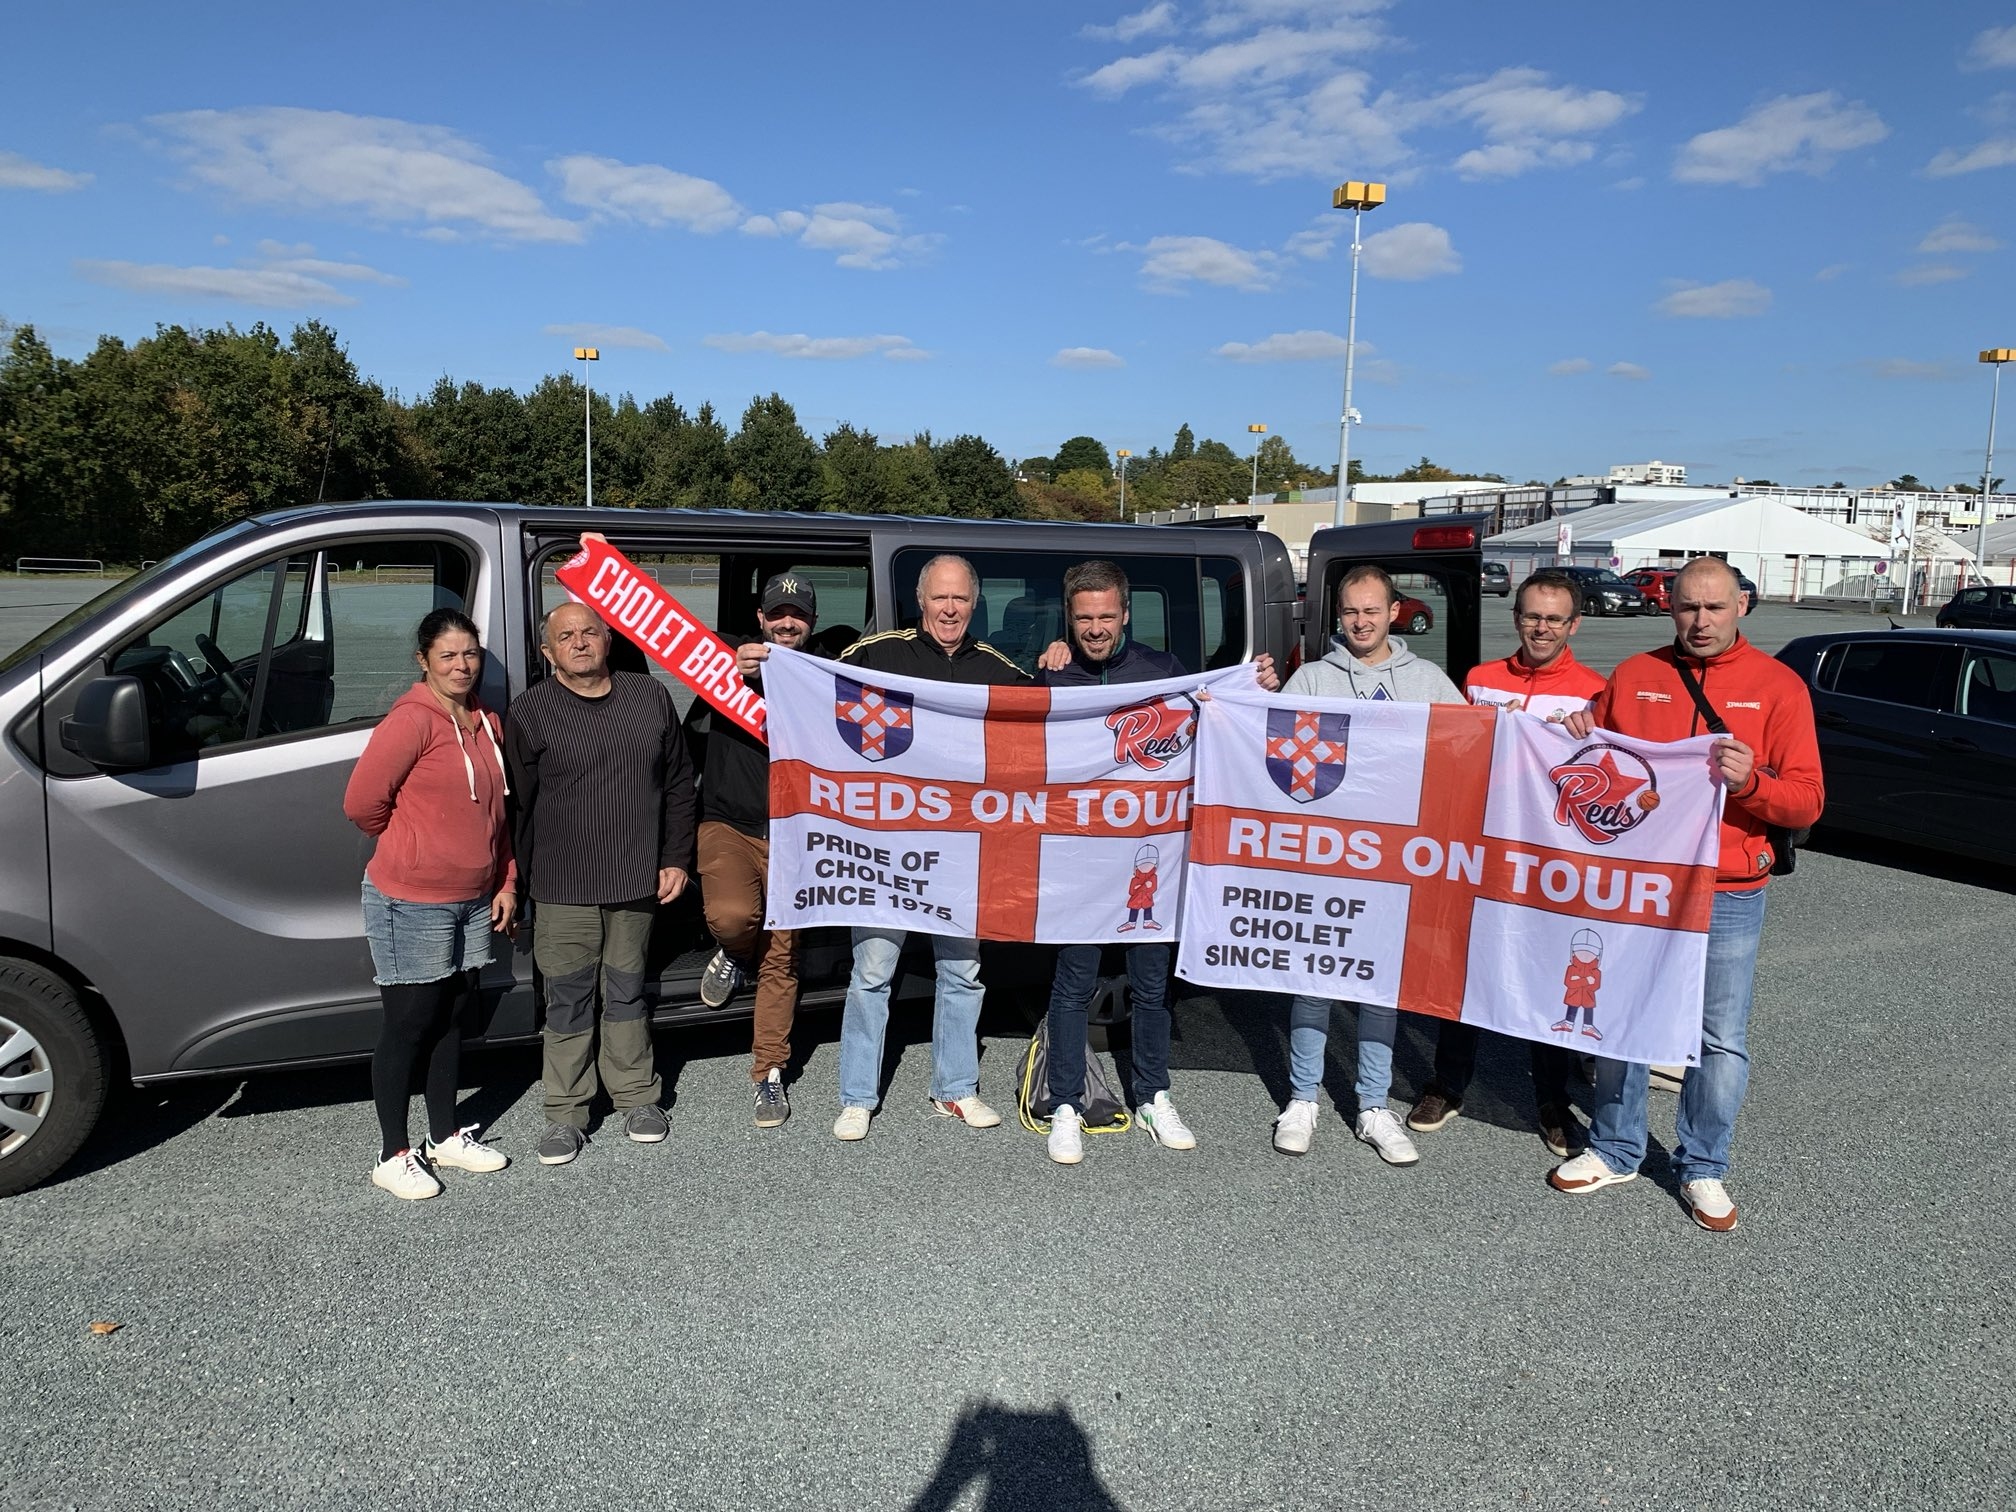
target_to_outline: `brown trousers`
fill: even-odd
[[[764,1080],[772,1068],[783,1069],[790,1059],[790,1037],[798,995],[797,950],[794,932],[763,929],[769,844],[720,821],[702,821],[697,836],[698,865],[706,924],[721,946],[754,978],[752,1082]]]

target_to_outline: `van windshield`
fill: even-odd
[[[172,570],[200,548],[258,528],[252,521],[242,521],[220,530],[108,587],[105,591],[65,615],[22,645],[0,657],[0,675],[37,654],[77,626],[112,607],[133,593]]]

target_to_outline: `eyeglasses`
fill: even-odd
[[[1520,613],[1515,615],[1516,622],[1523,628],[1534,629],[1544,626],[1553,629],[1560,629],[1571,623],[1573,616],[1543,615],[1531,613]]]

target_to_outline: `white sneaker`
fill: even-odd
[[[1397,1166],[1409,1166],[1419,1161],[1418,1150],[1406,1133],[1399,1118],[1389,1107],[1380,1106],[1362,1111],[1355,1120],[1354,1131],[1358,1139],[1371,1145],[1386,1163]]]
[[[1634,1171],[1620,1173],[1613,1170],[1594,1151],[1586,1150],[1580,1154],[1563,1162],[1548,1173],[1548,1183],[1557,1190],[1568,1193],[1585,1193],[1610,1185],[1623,1183],[1635,1179],[1638,1173]]]
[[[1698,1225],[1712,1232],[1728,1232],[1737,1226],[1738,1217],[1737,1208],[1721,1180],[1713,1178],[1701,1178],[1684,1183],[1681,1188],[1682,1196],[1691,1215]]]
[[[1059,1104],[1051,1114],[1051,1128],[1047,1138],[1047,1153],[1053,1162],[1064,1165],[1075,1165],[1083,1160],[1082,1122],[1076,1109],[1070,1104]]]
[[[839,1141],[850,1142],[864,1140],[869,1131],[871,1112],[867,1107],[845,1106],[832,1128],[834,1136]]]
[[[1136,1119],[1159,1145],[1172,1150],[1193,1150],[1196,1146],[1196,1138],[1184,1122],[1170,1100],[1167,1091],[1157,1093],[1150,1102],[1140,1105],[1136,1111]]]
[[[975,1094],[951,1100],[932,1099],[932,1105],[940,1115],[960,1120],[975,1128],[989,1128],[997,1126],[1002,1122],[1001,1116]]]
[[[1309,1151],[1319,1111],[1317,1103],[1313,1100],[1291,1099],[1275,1121],[1273,1139],[1274,1148],[1284,1154],[1303,1155]]]
[[[419,1200],[433,1197],[441,1192],[441,1186],[411,1149],[399,1152],[375,1166],[371,1179],[373,1184],[402,1199]]]
[[[474,1138],[480,1126],[470,1125],[458,1130],[446,1140],[437,1143],[430,1138],[425,1147],[426,1159],[431,1165],[452,1167],[475,1172],[491,1172],[503,1169],[511,1163],[506,1155]]]

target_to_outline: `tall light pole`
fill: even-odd
[[[1352,399],[1358,283],[1362,244],[1360,233],[1363,213],[1386,203],[1386,186],[1382,183],[1348,181],[1333,192],[1333,208],[1353,211],[1353,238],[1351,252],[1351,271],[1343,413],[1340,422],[1340,439],[1336,502],[1333,523],[1339,527],[1346,523],[1350,429],[1353,420]]]
[[[1252,464],[1252,479],[1249,497],[1256,496],[1258,491],[1257,484],[1258,451],[1260,443],[1260,438],[1264,436],[1268,428],[1265,424],[1248,424],[1248,433],[1255,436]]]
[[[592,347],[575,347],[574,357],[583,364],[584,404],[584,445],[586,488],[586,506],[593,508],[592,458],[592,389],[588,377],[589,370],[585,364],[599,360],[599,349]]]
[[[1986,560],[1986,536],[1989,518],[1997,407],[1999,402],[1999,378],[2001,365],[2016,359],[2016,347],[1980,350],[1979,362],[1993,366],[1994,378],[1991,387],[1991,408],[1980,500],[1977,533],[1976,566],[1983,580],[1987,581]]]
[[[1127,462],[1132,454],[1130,450],[1120,449],[1116,451],[1119,467],[1120,494],[1119,505],[1119,517],[1122,523],[1126,521],[1126,474]]]

